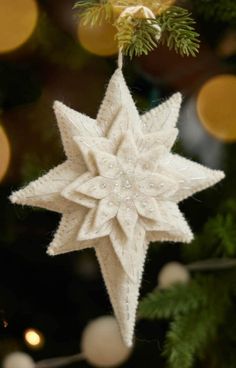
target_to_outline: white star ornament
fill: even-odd
[[[181,95],[177,93],[164,103],[140,117],[120,69],[117,69],[111,79],[96,119],[92,119],[69,108],[57,101],[54,106],[66,157],[66,161],[26,187],[12,194],[11,199],[13,203],[42,207],[62,214],[60,225],[48,250],[49,255],[54,255],[94,247],[115,314],[125,343],[132,345],[139,290],[149,241],[168,241],[189,243],[193,236],[190,228],[178,207],[179,202],[197,192],[213,185],[224,177],[224,172],[212,170],[170,152],[178,132],[176,127],[181,101]]]

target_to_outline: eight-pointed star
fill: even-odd
[[[31,183],[25,188],[12,194],[11,200],[15,203],[38,206],[62,213],[61,223],[48,250],[49,254],[54,255],[94,246],[115,314],[119,323],[124,342],[128,345],[132,343],[139,289],[147,247],[150,241],[172,241],[191,242],[192,232],[178,208],[179,202],[197,192],[217,183],[224,177],[223,172],[209,169],[181,157],[170,152],[177,135],[176,124],[182,97],[177,93],[163,104],[140,117],[124,80],[121,70],[117,69],[111,79],[96,120],[92,119],[69,108],[59,102],[55,102],[55,110],[67,160],[39,179]]]

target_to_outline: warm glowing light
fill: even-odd
[[[16,49],[21,46],[29,39],[33,32],[36,26],[38,18],[38,8],[36,0],[1,0],[0,3],[0,53],[5,53],[10,52]]]
[[[5,132],[2,126],[0,126],[0,181],[2,180],[6,173],[9,166],[10,160],[10,146],[9,141]]]
[[[84,48],[90,52],[97,55],[102,56],[110,56],[116,54],[118,51],[118,47],[117,42],[115,39],[116,29],[113,25],[106,22],[101,23],[103,24],[91,26],[85,25],[83,23],[79,23],[78,28],[78,33],[77,31],[79,41]]]
[[[34,329],[29,329],[25,331],[24,336],[25,341],[29,347],[36,349],[42,347],[44,343],[44,339],[41,333],[41,332],[38,331]]]
[[[219,75],[207,81],[201,88],[197,98],[197,109],[198,115],[202,124],[207,131],[215,137],[221,140],[231,142],[236,140],[236,105],[235,101],[236,91],[236,75]]]

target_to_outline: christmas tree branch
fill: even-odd
[[[232,296],[235,295],[236,289],[235,285],[231,282],[235,275],[235,271],[229,271],[219,276],[213,275],[198,275],[190,282],[184,285],[178,284],[170,288],[163,290],[156,290],[143,299],[140,305],[139,316],[150,319],[171,319],[170,329],[167,333],[163,353],[167,360],[169,367],[174,368],[192,368],[196,358],[201,359],[210,343],[217,338],[218,329],[224,322],[227,317],[227,312],[233,305],[233,300]]]
[[[199,48],[199,41],[198,37],[199,35],[194,29],[195,21],[191,18],[191,14],[187,10],[180,7],[172,6],[157,17],[157,21],[161,28],[163,36],[162,35],[161,42],[167,45],[170,50],[174,49],[178,54],[179,52],[182,56],[187,55],[195,56],[198,52]]]
[[[81,20],[84,24],[89,26],[100,25],[104,22],[112,23],[117,30],[117,36],[118,46],[122,50],[124,54],[131,57],[146,54],[156,48],[159,42],[166,45],[169,49],[174,50],[184,56],[196,56],[199,49],[199,43],[198,34],[194,29],[195,23],[190,14],[187,10],[180,7],[174,6],[167,7],[160,3],[158,6],[149,0],[142,1],[141,5],[151,10],[155,15],[155,19],[147,19],[147,17],[135,16],[135,14],[120,17],[123,10],[131,6],[140,5],[140,2],[134,0],[126,1],[122,1],[118,6],[111,2],[105,0],[101,2],[90,0],[84,0],[76,3],[75,8],[79,10]]]

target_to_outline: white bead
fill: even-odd
[[[112,367],[120,365],[127,360],[131,352],[131,348],[125,346],[121,337],[118,325],[114,317],[110,316],[103,316],[89,323],[83,332],[81,343],[81,350],[84,355],[86,360],[92,365],[98,367]]]
[[[168,288],[177,283],[187,283],[190,279],[190,274],[187,268],[183,265],[177,262],[171,262],[167,264],[166,264],[161,270],[158,276],[158,286],[161,288]]]
[[[3,362],[3,368],[34,368],[35,366],[35,364],[33,360],[28,354],[21,352],[15,352],[6,356],[6,357]]]

